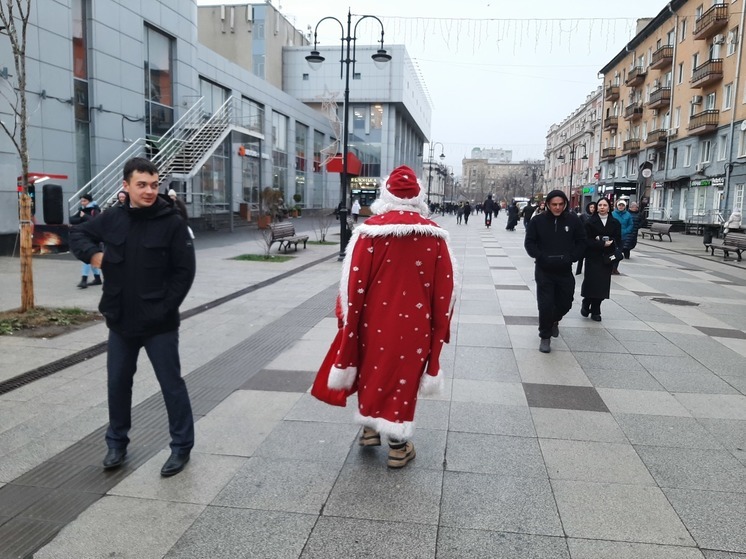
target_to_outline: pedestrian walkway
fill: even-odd
[[[106,418],[104,355],[0,396],[0,486],[0,557],[69,558],[129,557],[134,558],[412,558],[735,559],[746,555],[746,277],[743,264],[706,256],[700,238],[674,234],[674,242],[642,241],[612,280],[612,300],[603,303],[601,324],[580,317],[578,303],[562,322],[550,354],[539,354],[532,262],[523,249],[523,229],[508,232],[502,214],[488,231],[476,216],[468,226],[455,224],[455,216],[437,218],[451,231],[460,277],[451,340],[441,359],[448,378],[443,396],[419,401],[414,440],[418,457],[402,471],[387,470],[385,448],[358,448],[354,397],[345,408],[331,408],[307,394],[315,372],[337,327],[332,312],[339,272],[333,247],[311,247],[293,263],[274,267],[224,260],[247,247],[223,246],[198,252],[198,278],[187,308],[308,263],[308,268],[183,321],[182,359],[197,417],[197,441],[190,465],[179,475],[165,480],[157,474],[167,455],[168,432],[158,389],[146,358],[137,376],[131,451],[125,468],[105,474],[100,467]],[[0,339],[4,357],[12,346],[17,370],[38,366],[33,345],[8,346]],[[97,325],[72,335],[81,347],[105,334]]]

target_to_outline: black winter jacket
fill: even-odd
[[[572,213],[565,211],[556,217],[548,210],[530,220],[525,234],[524,246],[529,256],[535,259],[536,265],[547,271],[563,271],[569,269],[573,263],[579,260],[583,255],[586,247],[585,242],[585,229],[578,216]]]
[[[152,207],[146,208],[113,207],[94,219],[74,227],[70,230],[70,248],[77,258],[88,264],[93,255],[100,251],[99,243],[105,243],[102,270],[104,277],[103,292],[99,307],[108,327],[124,336],[149,336],[177,329],[180,322],[178,309],[191,287],[196,271],[194,247],[185,222],[178,214],[171,200],[160,195]]]

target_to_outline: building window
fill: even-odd
[[[718,138],[718,160],[721,161],[726,160],[728,134],[726,133],[724,134],[720,134]]]
[[[738,157],[746,157],[746,131],[742,127],[739,131],[739,140]]]
[[[90,118],[89,87],[87,69],[87,0],[73,0],[72,6],[73,42],[73,85],[74,93],[73,100],[74,106],[75,128],[76,178],[78,186],[82,186],[91,180],[91,171]]]
[[[209,115],[213,115],[218,111],[228,98],[229,92],[224,88],[214,83],[203,78],[200,78],[200,94],[203,98],[204,108],[205,112]]]
[[[705,212],[706,192],[705,188],[700,187],[694,189],[694,215],[703,215]]]
[[[242,126],[250,130],[262,133],[264,132],[264,106],[250,99],[244,97],[241,100],[241,122]]]
[[[692,146],[688,145],[684,147],[684,159],[683,166],[688,168],[691,164],[691,158]]]
[[[723,111],[731,109],[732,105],[732,99],[733,83],[729,83],[724,85],[723,90]]]
[[[726,41],[727,41],[727,56],[735,54],[736,50],[736,46],[738,42],[739,27],[737,25],[728,33]]]
[[[173,97],[173,39],[146,25],[145,30],[145,42],[144,46],[146,132],[150,135],[160,137],[171,128],[174,122]]]
[[[746,187],[743,183],[736,186],[734,197],[733,211],[740,210],[743,216],[744,202],[746,202],[744,195],[744,191]]]
[[[308,143],[309,127],[296,121],[295,136],[295,195],[301,195],[301,202],[306,202],[304,197],[306,189],[306,171],[308,167]]]
[[[711,142],[710,140],[706,140],[701,143],[699,162],[702,163],[708,163],[710,160]]]
[[[681,84],[683,82],[684,76],[684,63],[682,62],[678,64],[677,80],[677,84]]]
[[[309,74],[307,73],[303,73],[302,76],[302,80],[305,81],[309,81]]]
[[[708,94],[705,99],[705,110],[712,110],[716,109],[716,94],[717,93],[713,92],[709,94]]]
[[[665,168],[665,152],[661,151],[658,155],[657,160],[657,170],[662,172]]]
[[[692,78],[699,63],[699,53],[695,53],[692,57],[692,73],[691,71]]]
[[[686,39],[687,25],[687,19],[682,18],[680,21],[680,42],[682,42]]]
[[[677,167],[678,153],[678,148],[672,148],[671,152],[671,156],[669,162],[669,169],[674,169]]]
[[[272,154],[273,176],[273,188],[278,189],[282,192],[283,199],[287,202],[287,172],[288,162],[287,147],[288,117],[277,112],[273,111],[272,116]]]
[[[252,70],[253,74],[260,78],[265,79],[265,54],[252,54]]]
[[[674,122],[673,127],[675,128],[679,128],[681,123],[681,107],[676,107],[676,108],[674,112]]]

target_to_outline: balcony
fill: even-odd
[[[662,87],[655,90],[650,94],[650,98],[647,106],[650,109],[656,109],[669,106],[670,105],[671,91],[671,87]]]
[[[618,117],[616,116],[609,116],[604,119],[604,121],[603,126],[604,130],[608,130],[617,129],[618,127]]]
[[[622,149],[623,153],[636,153],[640,151],[640,145],[641,143],[639,138],[631,139],[624,141]]]
[[[608,147],[610,148],[604,148],[602,151],[601,156],[601,160],[612,159],[616,158],[617,154],[617,148],[615,147]]]
[[[667,131],[664,129],[657,129],[648,133],[646,143],[647,147],[654,148],[658,148],[662,147],[666,145],[667,137]]]
[[[670,67],[673,61],[673,46],[669,45],[664,45],[658,49],[653,53],[650,68],[653,69],[664,69]]]
[[[707,61],[695,68],[693,75],[690,81],[692,87],[697,88],[703,88],[719,81],[723,79],[722,59],[712,59]]]
[[[634,102],[629,105],[625,107],[624,119],[628,121],[634,121],[642,118],[643,112],[643,108],[641,102]]]
[[[647,72],[644,68],[640,66],[635,66],[629,73],[625,82],[626,85],[630,87],[636,87],[640,85],[644,82]]]
[[[617,85],[608,85],[605,91],[605,100],[611,102],[615,101],[619,99],[620,91],[620,87]]]
[[[719,121],[719,110],[713,109],[706,110],[692,116],[687,128],[690,135],[701,135],[713,132],[717,129]]]
[[[728,6],[724,4],[718,4],[705,11],[695,23],[695,27],[693,33],[694,40],[704,40],[708,39],[727,26],[728,22]]]

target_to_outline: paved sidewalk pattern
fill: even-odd
[[[451,232],[460,275],[451,342],[441,360],[448,378],[444,395],[418,402],[415,460],[401,472],[386,469],[386,448],[359,448],[356,442],[359,429],[351,420],[355,398],[344,409],[322,405],[307,392],[337,327],[332,312],[339,265],[329,260],[183,323],[184,367],[197,413],[197,443],[190,465],[175,478],[162,479],[157,472],[168,455],[166,426],[157,386],[145,360],[135,382],[137,395],[131,454],[123,471],[104,474],[100,469],[106,413],[103,359],[99,357],[0,397],[0,487],[0,547],[0,557],[23,557],[23,550],[37,550],[33,558],[383,558],[744,559],[746,550],[746,277],[743,265],[703,256],[700,239],[674,235],[674,243],[641,242],[612,281],[612,299],[602,305],[603,322],[595,323],[579,316],[579,276],[575,307],[561,324],[550,354],[539,354],[533,265],[523,249],[523,231],[505,232],[503,215],[487,231],[476,216],[468,226],[456,226],[453,216],[439,219]],[[221,267],[227,285],[243,287],[232,264],[216,264],[230,249],[214,249],[198,255]],[[207,282],[195,286],[194,302],[216,292]]]

